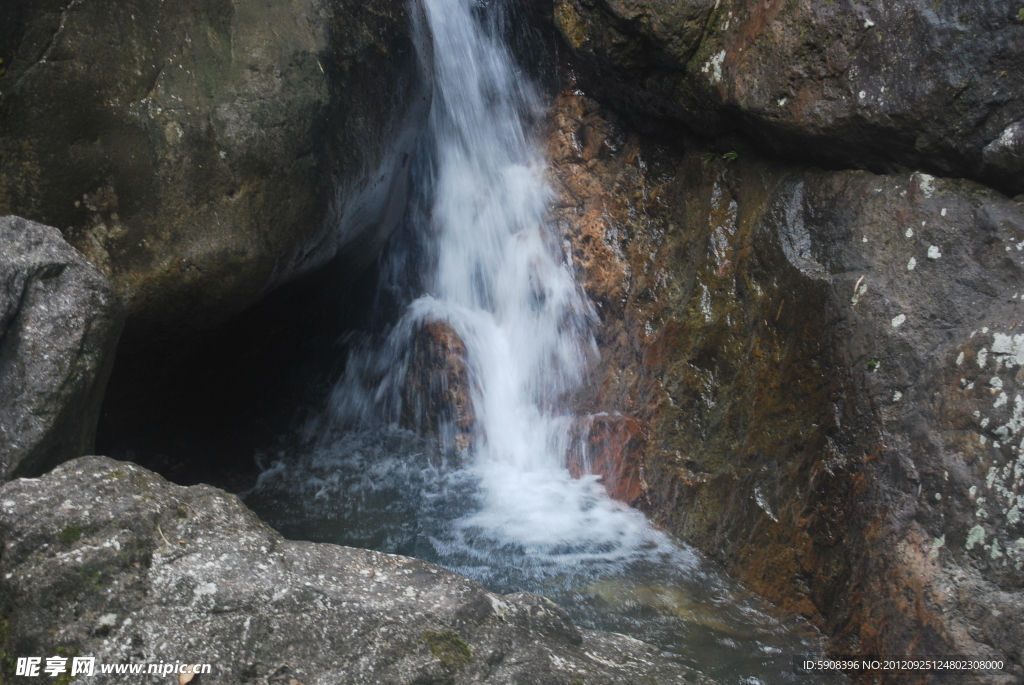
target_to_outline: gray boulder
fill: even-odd
[[[817,159],[828,163],[890,169],[903,165],[941,174],[972,177],[1014,194],[1024,191],[1024,158],[1017,140],[1024,115],[1024,74],[1019,67],[1024,51],[1024,13],[1019,3],[1003,0],[889,0],[885,2],[856,2],[852,0],[804,0],[797,2],[750,0],[555,0],[555,22],[590,74],[592,92],[625,108],[681,122],[706,135],[744,133],[770,151],[788,158]]]
[[[370,3],[297,0],[198,0],[191,2],[141,0],[107,3],[15,0],[6,4],[0,28],[4,46],[15,45],[0,86],[0,210],[53,225],[107,275],[126,305],[126,339],[158,339],[190,329],[203,329],[245,309],[271,289],[340,255],[357,271],[372,260],[404,209],[408,159],[427,114],[431,89],[413,14],[405,0],[379,0]]]
[[[20,479],[0,488],[0,649],[8,658],[62,654],[95,657],[98,664],[180,662],[213,664],[212,672],[199,678],[203,683],[477,683],[711,683],[707,679],[659,655],[655,648],[620,635],[578,630],[561,608],[535,594],[495,595],[474,582],[424,561],[326,544],[287,541],[255,517],[237,498],[209,486],[179,487],[136,465],[99,457],[86,457],[65,463],[39,480]],[[120,682],[117,676],[97,674],[89,682]],[[142,676],[138,682],[166,682],[166,677]]]
[[[61,237],[59,230],[16,217],[1,217],[0,222],[0,482],[22,475],[35,475],[59,463],[91,451],[103,393],[112,364],[122,323],[121,310],[117,298],[105,277]]]

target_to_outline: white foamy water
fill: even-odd
[[[611,500],[594,478],[572,479],[565,466],[572,417],[565,411],[566,399],[581,384],[588,363],[597,356],[591,328],[594,309],[577,283],[546,216],[553,194],[547,185],[544,153],[523,116],[543,110],[534,88],[517,69],[506,48],[472,17],[471,3],[464,0],[424,0],[435,47],[435,100],[432,123],[436,147],[436,182],[430,229],[438,261],[427,281],[428,295],[411,306],[410,315],[447,321],[465,343],[472,381],[476,439],[469,467],[479,480],[479,511],[455,521],[455,527],[523,548],[525,553],[571,564],[583,557],[624,558],[659,537],[639,514]]]

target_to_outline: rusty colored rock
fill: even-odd
[[[402,393],[402,408],[400,425],[423,435],[437,435],[448,445],[461,452],[472,447],[475,416],[472,405],[471,384],[466,359],[466,349],[462,340],[450,325],[441,321],[431,321],[422,324],[414,335],[411,347],[410,360]]]
[[[597,475],[611,497],[630,505],[642,505],[647,490],[643,470],[643,454],[645,443],[641,425],[636,419],[619,415],[603,413],[584,417],[576,422],[572,436],[573,447],[568,455],[567,466],[572,477],[579,478],[588,474]]]
[[[633,501],[668,530],[718,559],[747,586],[780,606],[808,617],[824,630],[833,654],[893,656],[956,654],[1002,658],[1009,666],[1003,675],[931,674],[936,683],[1008,683],[1023,676],[1024,530],[1022,519],[1024,408],[1018,377],[1024,357],[1022,298],[1024,294],[1024,207],[972,182],[905,172],[891,175],[821,170],[714,152],[690,141],[684,150],[629,132],[613,114],[575,91],[566,91],[555,102],[549,134],[553,181],[559,200],[553,216],[601,320],[596,334],[602,357],[591,385],[578,400],[583,413],[626,416],[643,427],[643,448],[621,451],[625,428],[603,427],[613,453],[627,455],[610,469],[644,474],[645,496]],[[904,674],[883,677],[881,682],[915,682]]]

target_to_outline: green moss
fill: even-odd
[[[1024,23],[1024,8],[1022,8],[1017,11],[1016,17],[1017,21],[1021,23]]]
[[[10,633],[11,627],[10,622],[6,619],[0,617],[0,685],[5,685],[12,682],[15,671],[15,662],[14,658],[8,655],[6,650],[6,646]]]
[[[87,591],[91,590],[97,592],[101,591],[103,587],[103,571],[92,568],[86,568],[82,567],[77,570],[82,582],[81,590]]]
[[[69,685],[72,681],[77,679],[77,676],[72,677],[70,673],[72,660],[79,655],[78,649],[70,650],[60,645],[56,650],[58,655],[68,658],[67,671],[58,676],[54,682],[54,685]]]
[[[114,471],[108,474],[111,478],[121,478],[125,476],[127,474],[123,471],[118,470],[120,471]]]
[[[457,634],[451,631],[440,633],[425,631],[422,637],[429,647],[432,654],[447,668],[461,671],[464,665],[473,661],[472,653],[468,645],[459,638]]]
[[[57,537],[60,542],[67,543],[73,543],[77,541],[81,538],[83,530],[79,526],[69,525],[59,533]]]
[[[876,360],[869,360],[866,364],[866,368],[869,372],[873,372],[877,371],[880,367],[880,362]]]
[[[186,509],[182,506],[177,507],[175,518],[180,519],[184,519],[188,517]]]

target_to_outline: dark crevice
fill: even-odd
[[[347,350],[346,334],[367,319],[374,297],[377,269],[371,268],[353,283],[341,264],[333,264],[279,289],[248,310],[213,329],[167,346],[137,353],[119,352],[103,404],[96,442],[97,453],[117,459],[133,461],[181,485],[206,483],[237,492],[252,486],[259,471],[255,456],[274,451],[282,437],[300,425],[311,408],[320,408],[343,369]]]

